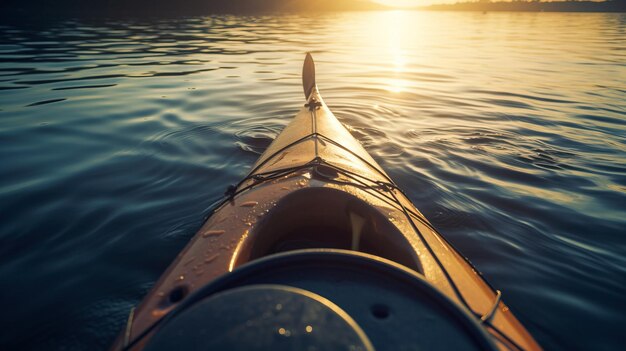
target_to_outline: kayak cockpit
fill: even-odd
[[[420,262],[408,240],[379,208],[372,206],[355,196],[344,191],[326,187],[311,187],[295,191],[282,198],[256,225],[239,251],[236,266],[269,255],[293,250],[325,248],[351,250],[372,254],[401,264],[423,274]]]

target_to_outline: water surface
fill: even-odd
[[[130,307],[138,302],[199,227],[209,205],[241,177],[304,103],[299,74],[305,51],[312,51],[317,61],[319,86],[327,104],[440,231],[467,256],[497,289],[539,342],[549,350],[606,350],[623,348],[626,296],[626,14],[368,12],[301,16],[212,16],[171,19],[86,21],[78,20],[0,25],[0,235],[0,300],[5,303],[1,316],[0,349],[105,350],[123,325]]]

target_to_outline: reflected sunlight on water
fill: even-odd
[[[626,219],[626,14],[495,13],[435,13],[392,11],[302,16],[221,16],[157,19],[0,24],[0,160],[1,223],[0,228],[0,274],[6,282],[0,298],[21,308],[5,310],[0,320],[9,329],[0,336],[0,345],[25,349],[104,349],[109,345],[128,313],[196,231],[206,210],[228,185],[240,179],[303,103],[299,74],[305,51],[312,51],[317,61],[319,87],[330,108],[407,193],[433,224],[477,266],[546,349],[612,349],[623,343],[626,264],[624,256]]]

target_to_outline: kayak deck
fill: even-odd
[[[303,248],[331,248],[364,252],[399,263],[422,275],[426,280],[477,317],[501,349],[541,349],[500,299],[500,293],[491,288],[474,268],[439,234],[360,144],[334,116],[313,85],[306,104],[254,165],[248,177],[230,189],[227,200],[218,207],[162,276],[129,319],[125,335],[116,343],[120,347],[142,335],[187,296],[217,278],[247,263],[272,254]],[[132,349],[140,349],[143,344],[139,343]]]

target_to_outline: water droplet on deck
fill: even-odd
[[[220,254],[215,254],[213,255],[208,257],[203,261],[207,264],[213,262],[219,255]]]
[[[194,261],[195,257],[192,257],[182,265],[186,266],[190,264]]]
[[[283,336],[288,337],[291,335],[291,332],[288,330],[284,328],[279,328],[278,331],[279,334]]]
[[[152,311],[152,317],[157,318],[159,318],[166,314],[171,309],[169,308],[164,308],[166,309],[161,308],[157,308]]]
[[[248,201],[243,203],[239,206],[242,207],[253,207],[259,204],[258,203],[257,201]]]
[[[202,235],[204,238],[211,237],[219,236],[225,233],[225,230],[209,230],[203,233],[202,234]]]

